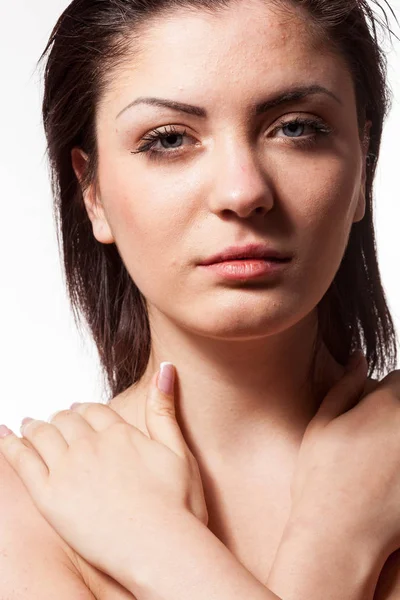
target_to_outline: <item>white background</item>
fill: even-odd
[[[69,3],[64,0],[22,0],[18,2],[0,0],[0,69],[2,80],[0,99],[1,131],[0,161],[1,201],[0,255],[1,265],[0,293],[1,369],[0,421],[18,433],[20,421],[26,416],[46,420],[54,412],[68,408],[72,402],[106,402],[97,355],[93,342],[87,337],[82,338],[75,327],[64,286],[53,221],[48,167],[45,158],[45,141],[41,120],[42,81],[40,68],[35,70],[35,64],[44,48],[56,20]],[[397,329],[400,334],[400,190],[399,182],[400,166],[399,152],[400,138],[400,42],[393,37],[393,47],[386,41],[389,59],[389,82],[394,94],[393,107],[385,126],[375,190],[375,219],[379,259],[383,283]],[[391,5],[400,21],[400,0],[392,0]],[[400,28],[392,17],[391,29],[400,37]]]

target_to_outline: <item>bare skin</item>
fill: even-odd
[[[144,431],[144,404],[148,383],[162,360],[173,362],[178,368],[177,417],[185,437],[201,468],[210,518],[209,527],[261,582],[267,579],[289,512],[289,485],[302,435],[327,390],[343,371],[325,347],[318,358],[318,390],[314,395],[307,375],[316,333],[317,305],[329,287],[339,267],[352,226],[364,217],[365,161],[369,140],[359,141],[354,90],[347,64],[312,33],[301,12],[282,12],[260,0],[242,0],[218,14],[176,12],[149,25],[140,56],[111,77],[111,83],[98,108],[99,186],[86,191],[84,200],[96,239],[103,244],[115,243],[133,280],[147,299],[152,335],[151,356],[143,378],[109,404],[128,421]],[[199,269],[198,262],[230,245],[264,241],[293,255],[292,261],[277,280],[225,282]],[[292,88],[315,84],[329,91],[273,107],[261,116],[252,115],[250,106]],[[172,124],[182,142],[177,153],[166,141],[155,145],[166,153],[156,161],[144,153],[131,154],[143,145],[143,137],[156,128],[163,130]],[[206,108],[207,118],[141,104],[120,112],[140,96],[166,98]],[[332,133],[319,135],[314,146],[301,147],[298,140],[315,136],[311,126],[286,125],[297,118],[321,119]],[[114,599],[103,576],[79,562],[93,586],[107,585],[98,597]],[[77,148],[71,155],[77,178],[81,178],[87,157]]]
[[[316,409],[316,399],[311,393],[308,372],[316,332],[317,304],[328,289],[341,262],[352,225],[364,217],[365,148],[359,141],[353,85],[347,66],[320,43],[319,52],[315,51],[317,41],[300,17],[272,11],[263,1],[239,2],[218,15],[176,13],[147,31],[145,49],[133,64],[115,74],[97,113],[99,156],[98,189],[87,189],[84,199],[97,241],[116,244],[130,275],[146,298],[151,325],[152,349],[146,372],[136,389],[139,396],[162,360],[172,361],[179,368],[181,421],[186,438],[202,462],[224,465],[229,458],[247,468],[254,449],[269,455],[273,439],[288,452],[294,450]],[[232,244],[242,244],[261,240],[292,254],[292,261],[278,278],[229,283],[198,268],[198,262]],[[156,163],[144,154],[135,154],[145,134],[155,128],[181,122],[187,130],[178,153],[170,148]],[[251,116],[251,105],[297,85],[320,85],[339,97],[339,101],[322,92],[272,109],[260,117]],[[209,111],[208,119],[141,104],[116,115],[138,96],[160,96],[202,106]],[[314,136],[311,126],[297,126],[295,139],[279,122],[305,117],[323,120],[335,132],[321,135],[310,149],[298,143]],[[321,356],[320,379],[324,388],[339,372],[331,357]],[[73,165],[79,177],[85,164],[82,151],[73,151]]]
[[[290,508],[289,495],[289,487],[294,463],[271,461],[267,463],[255,460],[253,470],[221,470],[216,474],[205,468],[200,468],[209,514],[209,528],[259,581],[265,584],[279,546]],[[125,600],[133,597],[115,581],[89,564],[69,548],[68,552],[85,582],[99,600]],[[130,390],[115,397],[110,404],[122,417],[148,435],[144,420],[143,403],[144,397]],[[383,569],[375,595],[373,600],[388,600],[394,597],[390,595],[400,584],[400,553],[395,553],[390,558]],[[367,379],[364,395],[373,390],[379,383],[373,379]],[[134,398],[138,410],[128,412]]]

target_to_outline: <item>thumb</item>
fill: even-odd
[[[330,390],[323,400],[319,409],[313,419],[318,426],[323,426],[337,417],[354,407],[358,402],[363,392],[368,371],[368,363],[362,351],[358,350],[352,354],[348,363],[346,366],[344,375]]]
[[[175,376],[175,368],[172,363],[162,362],[160,365],[160,369],[152,378],[149,391],[146,402],[146,425],[151,439],[159,442],[167,446],[177,454],[183,458],[187,458],[188,448],[176,418],[175,409],[175,396],[174,392]]]

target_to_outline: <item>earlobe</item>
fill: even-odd
[[[97,187],[96,182],[91,183],[86,189],[82,189],[82,183],[84,172],[87,166],[88,156],[79,148],[73,148],[71,152],[72,165],[77,178],[81,186],[82,195],[87,214],[92,224],[93,234],[97,241],[101,243],[108,244],[114,243],[114,238],[107,220],[101,200],[97,197]]]
[[[104,244],[110,244],[115,242],[114,238],[108,222],[105,215],[103,207],[100,200],[96,198],[94,204],[90,204],[90,206],[87,210],[89,217],[92,223],[93,234],[97,241]],[[85,205],[87,204],[87,200],[85,200]]]
[[[359,198],[355,213],[353,219],[353,223],[359,222],[360,221],[364,218],[365,214],[365,193],[363,188],[360,192]]]

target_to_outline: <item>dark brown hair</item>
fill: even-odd
[[[116,71],[141,51],[140,43],[152,20],[177,10],[219,12],[239,0],[73,0],[59,18],[38,63],[47,55],[44,78],[43,118],[50,169],[58,244],[63,257],[67,289],[77,327],[83,316],[96,344],[112,398],[142,377],[148,363],[151,343],[146,300],[129,275],[115,244],[102,244],[96,240],[84,205],[82,190],[97,182],[98,156],[95,125],[96,110]],[[340,266],[331,285],[318,305],[318,330],[313,365],[319,344],[323,341],[336,360],[343,366],[354,349],[363,348],[369,365],[369,375],[381,376],[396,367],[396,334],[381,282],[377,259],[373,219],[373,184],[380,147],[383,124],[391,104],[391,96],[386,80],[387,60],[378,38],[377,24],[391,32],[383,6],[375,2],[385,15],[384,23],[364,0],[273,0],[277,6],[296,7],[306,15],[309,22],[347,61],[355,85],[359,132],[362,140],[365,121],[371,120],[369,152],[366,167],[366,212],[362,221],[353,224],[347,247]],[[81,147],[89,156],[86,173],[80,185],[72,166],[71,149]]]

